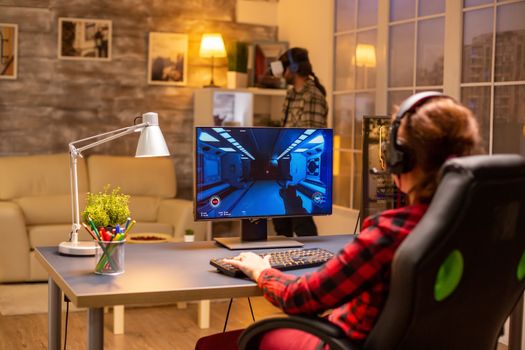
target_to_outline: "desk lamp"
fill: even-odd
[[[214,82],[214,75],[213,71],[214,67],[214,57],[221,58],[226,57],[226,52],[222,36],[220,33],[206,33],[202,35],[202,36],[199,54],[200,57],[207,58],[211,58],[211,77],[210,84],[204,87],[218,87]]]
[[[84,256],[95,255],[97,247],[95,242],[90,241],[84,242],[78,241],[78,231],[80,228],[80,220],[78,192],[77,158],[82,156],[81,152],[96,146],[135,132],[140,132],[140,134],[135,157],[146,157],[169,156],[169,151],[159,126],[157,113],[150,112],[142,115],[142,123],[134,125],[75,141],[69,143],[70,163],[71,207],[72,205],[72,227],[70,241],[59,243],[59,252],[63,254]],[[97,139],[97,141],[77,147],[77,144],[84,144],[85,142],[93,139]]]

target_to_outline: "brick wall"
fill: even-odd
[[[191,199],[192,187],[192,154],[193,92],[210,81],[209,60],[198,57],[201,34],[205,32],[220,32],[226,41],[235,39],[245,41],[276,40],[278,28],[265,26],[235,23],[235,0],[0,0],[0,23],[17,23],[19,28],[18,49],[18,78],[14,80],[0,80],[0,155],[13,155],[67,152],[67,144],[71,141],[130,125],[137,114],[152,111],[159,113],[160,124],[176,165],[180,195]],[[58,17],[70,17],[112,20],[112,61],[62,60],[57,59]],[[148,32],[162,32],[185,33],[189,35],[188,86],[182,87],[147,85],[147,72]],[[137,137],[133,135],[94,148],[91,152],[121,155],[134,155]],[[215,83],[225,86],[227,65],[225,59],[216,59]]]

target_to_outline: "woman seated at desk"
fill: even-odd
[[[358,237],[351,241],[333,258],[313,273],[297,277],[271,268],[267,257],[263,259],[252,253],[243,253],[228,262],[240,269],[263,289],[265,298],[288,314],[318,314],[333,309],[327,318],[346,332],[347,336],[357,344],[362,344],[372,329],[386,301],[389,289],[391,266],[395,251],[424,215],[438,185],[440,168],[447,159],[481,153],[481,143],[477,123],[471,111],[451,98],[437,93],[419,93],[406,99],[393,119],[387,155],[387,164],[397,186],[408,197],[408,204],[403,207],[385,211],[367,218]],[[265,333],[261,338],[260,349],[320,349],[324,348],[317,337],[299,330],[287,329],[277,329]],[[234,340],[228,333],[212,336],[217,344],[226,339]],[[205,350],[199,343],[206,343],[199,340],[196,349]],[[235,343],[226,345],[232,349],[236,347]]]

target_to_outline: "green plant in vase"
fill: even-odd
[[[248,48],[247,43],[235,41],[234,41],[227,43],[228,70],[241,73],[247,73]]]
[[[194,233],[193,229],[187,229],[185,230],[184,241],[187,242],[193,242],[195,240]]]
[[[248,52],[248,44],[244,42],[232,41],[226,44],[227,55],[228,59],[228,67],[227,78],[228,88],[246,87],[247,85]]]
[[[97,228],[110,226],[114,227],[118,224],[122,226],[130,216],[129,203],[130,196],[122,193],[121,194],[119,186],[115,188],[109,193],[110,186],[109,184],[104,187],[104,191],[97,193],[88,193],[86,207],[82,214],[83,221],[89,225],[89,217],[91,219]]]

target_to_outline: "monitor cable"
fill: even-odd
[[[226,329],[228,321],[231,308],[233,300],[233,298],[231,298],[229,302],[227,313],[223,329],[223,333],[226,332]],[[248,296],[249,309],[250,307],[251,316],[254,323],[255,321],[255,320],[252,306],[250,298]]]

